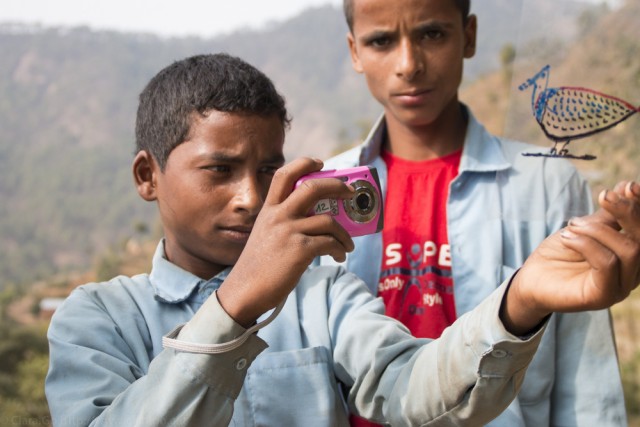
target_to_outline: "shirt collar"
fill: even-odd
[[[499,138],[489,133],[477,120],[468,107],[464,106],[468,117],[468,122],[467,129],[459,171],[461,175],[464,171],[479,172],[491,172],[505,170],[512,167],[511,163],[507,160],[504,154],[501,143]]]
[[[499,138],[489,133],[477,120],[467,105],[461,104],[468,117],[468,123],[459,170],[460,174],[467,171],[476,172],[490,172],[508,169],[512,166],[507,160],[503,152]],[[386,131],[386,123],[383,113],[376,122],[362,147],[359,161],[360,165],[372,164],[381,151]]]
[[[154,254],[152,261],[152,268],[149,279],[155,293],[156,299],[168,303],[178,303],[187,300],[192,293],[202,284],[209,282],[209,281],[202,279],[172,263],[166,257],[164,249],[164,238],[159,243]],[[221,283],[227,276],[232,267],[228,267],[210,280],[215,280]]]
[[[373,164],[382,151],[382,147],[387,130],[386,129],[386,121],[383,113],[378,119],[372,128],[363,145],[360,153],[359,164],[362,165],[366,165]]]

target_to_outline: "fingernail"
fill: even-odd
[[[640,197],[640,185],[637,183],[633,181],[631,181],[630,183],[629,181],[627,188],[634,196],[639,197]]]
[[[584,219],[580,217],[572,217],[568,222],[569,225],[571,226],[575,226],[579,227],[584,225],[585,223]]]
[[[572,232],[566,228],[565,228],[561,230],[560,234],[562,238],[569,239],[573,239],[577,237],[575,233]]]
[[[616,193],[612,191],[606,190],[602,190],[604,191],[600,194],[600,198],[602,198],[607,201],[611,203],[615,203],[619,201],[620,199],[619,195]]]

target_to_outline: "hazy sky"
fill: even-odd
[[[1,0],[0,13],[0,22],[14,22],[37,23],[49,26],[69,26],[86,25],[98,29],[112,29],[124,31],[149,32],[164,35],[192,35],[209,36],[227,32],[243,27],[259,27],[273,20],[279,21],[292,17],[308,7],[330,4],[340,5],[342,0],[170,0]]]
[[[173,36],[197,35],[205,37],[225,33],[244,27],[258,28],[272,21],[281,21],[291,17],[309,7],[329,4],[341,6],[342,0],[103,0],[0,0],[0,22],[10,22],[37,23],[49,26],[72,26],[85,25],[98,29],[113,29],[123,31],[150,32],[162,35]],[[623,0],[564,0],[568,1],[583,1],[595,3],[607,2],[612,5],[620,4]],[[472,4],[477,7],[481,2]],[[526,2],[535,0],[520,0]]]

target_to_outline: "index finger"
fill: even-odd
[[[348,199],[354,196],[354,191],[351,186],[336,178],[317,178],[304,181],[289,197],[287,201],[290,210],[305,215],[319,202],[328,199]]]
[[[613,190],[603,190],[599,195],[599,204],[601,207],[593,213],[584,218],[590,221],[600,222],[617,230],[621,230],[621,227],[614,215],[602,206],[603,199],[608,191],[612,191],[617,194],[623,196],[625,195],[626,188],[628,187],[629,183],[628,181],[620,181],[614,186]]]
[[[602,208],[608,212],[622,229],[634,239],[640,241],[640,185],[634,182],[630,182],[625,185],[623,192],[606,190],[600,193],[599,198],[599,202]]]
[[[321,170],[323,162],[318,159],[304,157],[295,160],[278,169],[274,174],[269,191],[265,200],[265,204],[281,204],[291,193],[295,184],[300,177],[307,174]]]

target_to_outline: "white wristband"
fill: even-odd
[[[265,320],[249,328],[240,336],[226,343],[214,344],[203,344],[188,342],[175,339],[185,324],[179,325],[162,338],[162,343],[164,348],[172,348],[184,352],[202,354],[218,354],[228,352],[237,348],[243,344],[250,336],[273,321],[281,311],[285,303],[286,299],[281,302]]]

